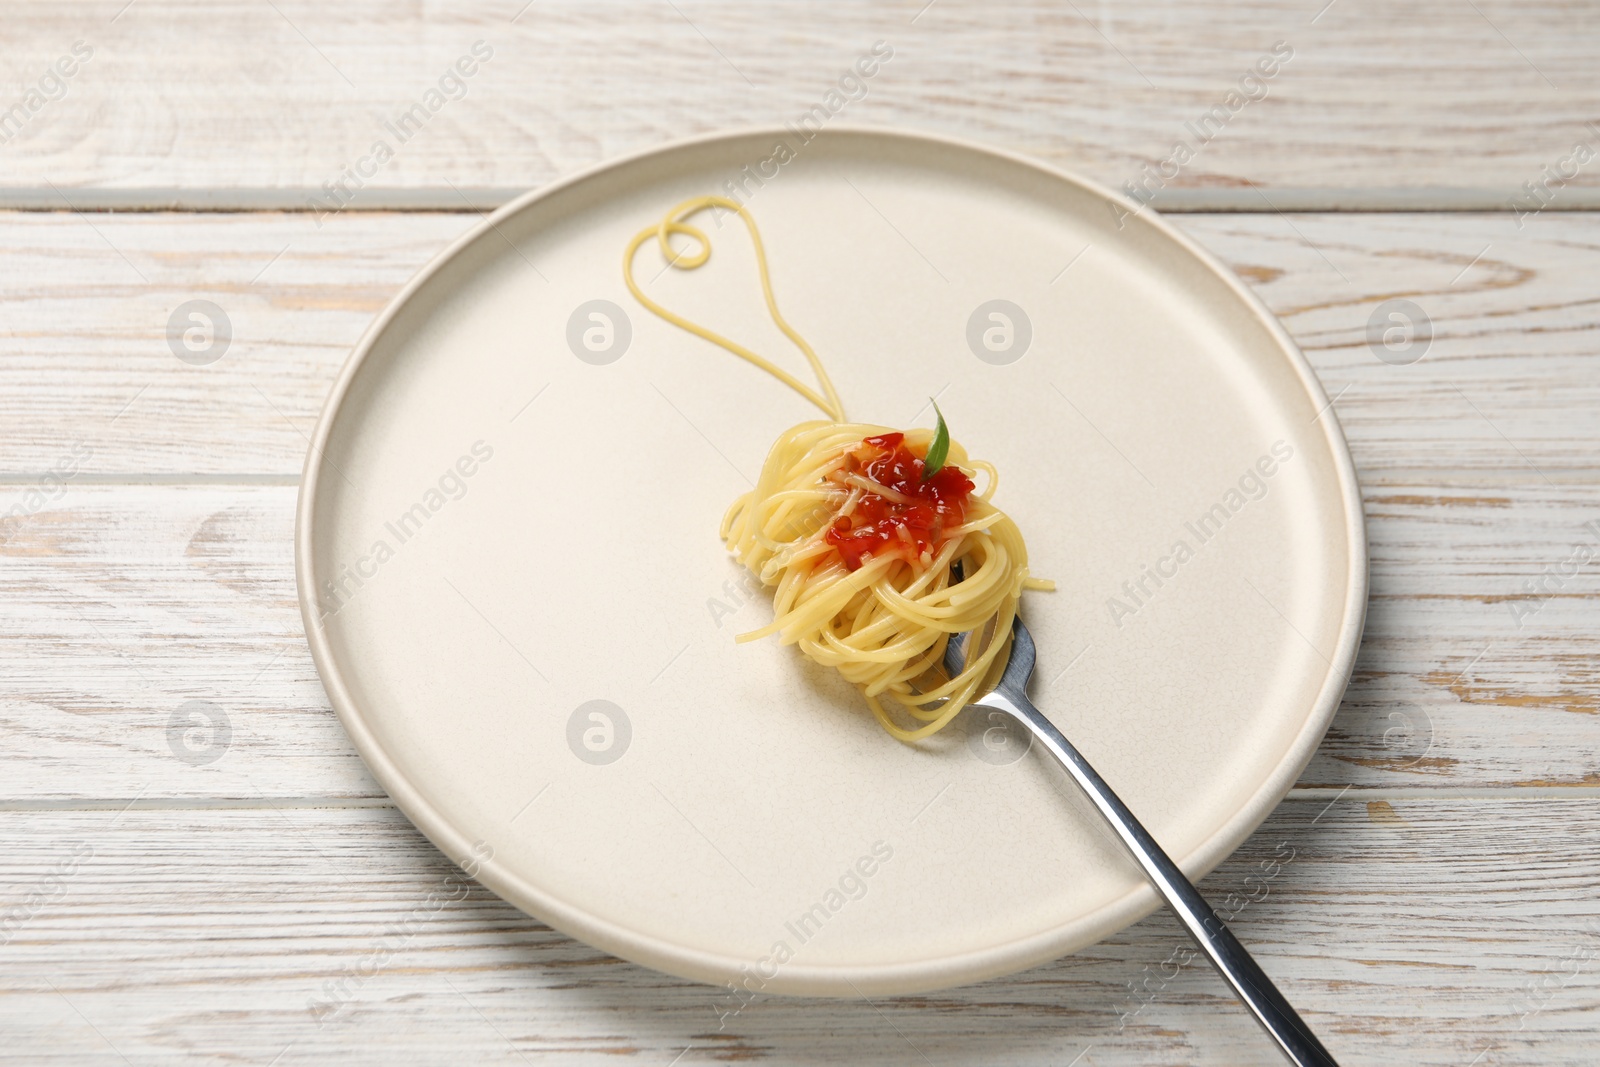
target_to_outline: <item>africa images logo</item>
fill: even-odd
[[[1121,595],[1107,598],[1106,605],[1112,622],[1120,629],[1125,618],[1135,615],[1170,581],[1178,576],[1180,569],[1221,532],[1225,524],[1242,511],[1250,502],[1262,499],[1269,492],[1269,481],[1294,455],[1294,447],[1280,439],[1237,479],[1237,483],[1226,490],[1222,498],[1192,520],[1183,523],[1187,536],[1180,536],[1155,563],[1142,565],[1139,575],[1122,582]]]
[[[1144,163],[1139,179],[1124,182],[1124,193],[1138,206],[1131,212],[1114,201],[1109,205],[1120,231],[1129,215],[1139,214],[1167,184],[1176,179],[1210,141],[1217,137],[1233,118],[1251,104],[1265,100],[1271,92],[1269,84],[1294,57],[1294,49],[1287,41],[1279,40],[1241,75],[1219,103],[1201,114],[1196,120],[1183,122],[1188,137],[1176,139],[1168,156],[1154,164]]]
[[[743,166],[736,176],[723,181],[724,194],[742,206],[766,183],[778,177],[782,168],[792,162],[834,116],[838,115],[852,103],[865,99],[869,91],[869,81],[896,55],[893,46],[880,39],[866,52],[856,58],[854,62],[823,95],[821,100],[801,114],[796,120],[783,123],[791,138],[776,140],[770,155],[754,163]],[[719,227],[723,216],[720,211],[713,216]]]
[[[418,500],[383,525],[386,536],[376,538],[366,552],[340,567],[321,583],[321,597],[318,601],[318,618],[320,622],[342,610],[397,552],[402,547],[421,533],[425,525],[451,501],[461,499],[468,493],[469,481],[494,456],[494,449],[482,439],[470,445],[470,454],[463,454],[439,476],[435,484],[429,486]]]
[[[753,965],[747,964],[741,967],[739,980],[727,982],[728,993],[714,1009],[719,1017],[719,1031],[754,1000],[807,943],[817,938],[829,921],[845,909],[851,902],[860,900],[868,894],[871,880],[894,857],[894,849],[887,841],[877,840],[870,845],[870,852],[859,856],[805,908],[795,913],[783,923],[783,933],[773,943],[768,952]]]
[[[353,201],[359,191],[394,159],[400,149],[419,133],[451,102],[465,98],[469,92],[469,81],[494,55],[494,48],[481,38],[446,68],[442,74],[406,107],[382,123],[383,134],[374,140],[367,153],[323,183],[321,196],[315,195],[306,200],[306,207],[312,214],[319,230],[325,219],[340,212]]]
[[[69,82],[94,55],[94,48],[80,39],[73,44],[70,55],[62,55],[45,72],[35,84],[27,88],[22,97],[9,107],[0,110],[0,144],[10,143],[33,119],[51,103],[66,96],[69,90]]]

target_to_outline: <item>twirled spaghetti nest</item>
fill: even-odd
[[[1006,643],[989,639],[954,678],[946,677],[940,665],[949,636],[974,630],[1008,635],[1022,588],[1033,583],[1028,577],[1026,545],[1015,523],[990,502],[998,480],[993,466],[972,459],[952,440],[945,465],[986,476],[986,486],[970,495],[962,525],[944,531],[938,548],[910,561],[898,552],[870,555],[853,571],[824,535],[841,515],[847,516],[866,494],[878,492],[850,470],[850,455],[868,438],[890,432],[886,427],[814,420],[791,428],[772,447],[755,488],[738,498],[724,517],[721,536],[743,565],[774,591],[774,622],[738,638],[746,642],[775,634],[819,664],[835,668],[859,689],[884,729],[902,741],[920,740],[945,726],[980,690]],[[932,431],[910,430],[905,441],[915,451],[926,451]],[[886,708],[890,701],[920,725],[905,729]],[[953,564],[961,564],[962,581],[953,582]]]

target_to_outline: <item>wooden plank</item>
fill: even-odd
[[[537,1062],[679,1062],[943,1063],[1192,1065],[1278,1063],[1265,1040],[1200,961],[1187,962],[1178,925],[1161,913],[1087,951],[1009,978],[930,996],[819,1001],[760,997],[736,1013],[726,991],[664,977],[584,947],[525,917],[477,886],[458,887],[451,866],[394,811],[295,808],[212,812],[158,810],[0,813],[8,942],[0,946],[0,1017],[7,1059],[31,1064],[121,1062],[201,1063],[228,1056],[252,1063]],[[1474,1062],[1558,1067],[1592,1063],[1592,1033],[1600,1018],[1600,914],[1592,890],[1600,874],[1600,798],[1575,800],[1290,801],[1202,887],[1345,1064],[1392,1063],[1402,1047],[1407,1063],[1456,1067]]]
[[[0,301],[13,337],[0,359],[0,479],[27,484],[87,447],[75,470],[85,478],[292,478],[298,475],[311,428],[336,371],[366,325],[419,267],[478,218],[470,214],[343,215],[318,228],[305,214],[95,215],[0,213],[0,239],[10,251],[0,269]],[[1600,217],[1546,212],[1519,229],[1503,215],[1190,215],[1176,221],[1253,284],[1307,351],[1333,397],[1365,484],[1559,482],[1600,478],[1600,328],[1590,279],[1600,267]],[[197,367],[175,358],[167,333],[174,311],[193,298],[221,306],[233,326],[231,345],[219,362]],[[1410,299],[1429,317],[1432,340],[1419,363],[1391,366],[1368,345],[1369,319],[1389,299]]]
[[[1282,321],[1312,361],[1345,430],[1364,485],[1417,481],[1551,484],[1600,477],[1593,418],[1576,414],[1600,406],[1600,332],[1595,332],[1597,301],[1587,273],[1600,263],[1600,219],[1570,214],[1528,220],[1521,230],[1506,216],[1364,215],[1183,216],[1178,224],[1247,280]],[[1430,338],[1411,350],[1386,348],[1372,320],[1396,300],[1408,301],[1422,312],[1417,324]],[[1401,330],[1403,320],[1383,319]]]
[[[43,804],[99,798],[171,798],[259,803],[266,797],[381,798],[328,707],[304,640],[295,598],[291,539],[296,490],[291,486],[77,486],[20,524],[0,554],[0,594],[7,606],[0,652],[0,718],[13,741],[0,752],[0,800]],[[1540,485],[1492,491],[1382,486],[1368,492],[1372,595],[1366,637],[1347,699],[1301,785],[1328,790],[1452,790],[1512,787],[1600,788],[1600,666],[1592,651],[1600,592],[1600,485]],[[227,717],[230,736],[221,743],[204,722],[182,709],[203,700]]]
[[[76,217],[69,215],[6,215],[3,301],[11,338],[0,363],[0,451],[13,481],[29,484],[44,472],[72,466],[78,478],[109,474],[260,475],[297,477],[323,397],[360,333],[415,271],[478,218],[466,215],[345,217],[318,230],[308,215],[156,215]],[[176,357],[168,326],[182,305],[197,298],[213,302],[227,318],[232,336],[217,363],[189,364]],[[178,314],[180,346],[186,316]]]
[[[1600,787],[1600,765],[1594,754],[1600,738],[1600,663],[1592,653],[1593,636],[1600,619],[1600,493],[1595,486],[1539,486],[1493,491],[1376,486],[1364,494],[1370,549],[1371,590],[1364,639],[1352,681],[1325,741],[1301,779],[1301,786]]]
[[[1228,206],[1259,211],[1251,184],[1338,193],[1351,189],[1476,188],[1499,203],[1600,135],[1586,128],[1600,75],[1592,62],[1596,29],[1585,5],[1555,0],[1526,4],[1430,0],[1402,7],[1253,0],[1221,8],[1195,0],[1076,7],[1039,0],[1004,6],[909,0],[891,5],[697,2],[526,3],[500,0],[447,7],[231,0],[221,3],[28,0],[10,7],[0,59],[5,107],[39,89],[39,106],[9,131],[5,185],[42,191],[77,186],[318,191],[386,139],[396,156],[364,180],[381,202],[382,190],[461,187],[525,188],[669,138],[731,126],[799,121],[878,40],[894,53],[828,120],[890,124],[949,132],[1036,154],[1118,187],[1141,180],[1177,190],[1244,189]],[[385,125],[434,90],[478,40],[493,54],[469,76],[448,84],[419,131],[403,142]],[[49,68],[78,42],[93,52],[58,89]],[[1244,80],[1278,43],[1283,59],[1270,77]],[[1592,163],[1564,188],[1568,194],[1597,188]]]
[[[19,773],[6,776],[9,797],[175,796],[264,802],[264,796],[382,797],[332,713],[310,658],[296,602],[292,537],[296,491],[293,487],[138,487],[74,487],[57,503],[13,526],[0,577],[10,609],[0,654],[8,684],[0,703],[8,728],[28,743],[6,748]]]

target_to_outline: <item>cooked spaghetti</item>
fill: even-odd
[[[761,367],[819,406],[831,419],[802,423],[781,434],[766,460],[755,488],[736,499],[723,520],[721,536],[743,565],[775,592],[773,623],[737,638],[747,642],[775,634],[819,664],[835,668],[861,692],[884,729],[903,742],[922,739],[945,727],[1003,665],[1011,624],[1023,588],[1054,588],[1052,583],[1028,577],[1026,546],[1016,524],[990,502],[999,481],[993,465],[969,459],[964,449],[941,432],[847,423],[838,395],[812,347],[782,318],[773,295],[763,246],[753,219],[739,203],[723,197],[699,197],[681,203],[633,238],[624,255],[624,278],[632,294],[652,313]],[[638,247],[654,237],[669,265],[689,271],[707,262],[711,249],[705,233],[684,220],[707,208],[737,214],[752,237],[768,312],[811,364],[822,390],[815,391],[752,351],[671,312],[643,294],[632,275]],[[969,650],[960,673],[947,677],[941,662],[950,636],[968,632],[994,635]],[[669,240],[678,234],[699,246],[690,253],[675,253]],[[902,727],[886,704],[916,724]],[[972,480],[981,472],[986,478],[981,492]]]

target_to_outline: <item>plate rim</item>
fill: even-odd
[[[346,687],[326,632],[319,622],[312,574],[315,507],[322,459],[352,382],[393,320],[422,287],[468,247],[511,216],[544,199],[606,173],[706,145],[787,133],[785,126],[762,124],[720,129],[657,144],[602,161],[517,196],[469,228],[421,267],[366,328],[345,360],[321,410],[306,453],[297,500],[294,541],[297,597],[308,646],[329,701],[366,767],[402,813],[434,845],[498,896],[554,929],[618,957],[682,978],[728,987],[750,972],[752,961],[694,947],[606,920],[545,892],[482,853],[483,844],[445,818],[389,757]],[[1189,853],[1174,858],[1189,877],[1198,881],[1242,845],[1286,796],[1320,744],[1343,698],[1360,646],[1368,601],[1369,555],[1359,481],[1342,427],[1312,366],[1281,322],[1237,274],[1153,209],[1091,179],[1026,154],[951,135],[904,127],[840,122],[815,133],[824,139],[877,138],[992,157],[1068,184],[1117,208],[1185,251],[1223,283],[1276,342],[1317,409],[1343,503],[1349,561],[1341,626],[1323,683],[1302,726],[1278,764],[1239,808]],[[887,964],[821,965],[786,964],[773,979],[760,978],[759,992],[818,996],[899,995],[949,988],[1017,972],[1086,948],[1153,912],[1162,903],[1149,883],[1142,883],[1092,912],[1031,935],[966,952]]]

